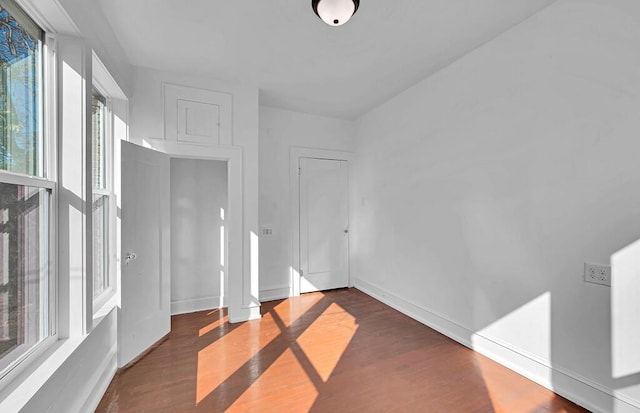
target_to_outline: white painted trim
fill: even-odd
[[[291,296],[296,296],[300,295],[300,252],[299,248],[300,238],[300,219],[299,192],[299,162],[300,158],[309,158],[333,160],[339,160],[348,162],[349,168],[353,164],[354,156],[352,152],[333,150],[309,148],[297,147],[290,147],[290,165],[289,169],[290,185],[290,223],[292,244],[291,247],[291,264],[290,269],[291,291]],[[351,279],[348,258],[347,270],[349,278],[348,285],[351,285]],[[348,184],[350,189],[350,177]],[[351,256],[348,251],[347,257]]]
[[[162,83],[163,118],[164,120],[163,129],[164,139],[168,141],[186,143],[186,144],[193,143],[205,145],[232,145],[233,139],[233,98],[232,94],[224,92],[167,83]],[[180,136],[178,129],[178,107],[177,103],[180,99],[196,103],[201,103],[215,105],[219,107],[218,142],[214,142],[205,137],[192,136],[190,140]]]
[[[0,412],[15,412],[22,411],[41,390],[47,387],[54,376],[72,357],[77,357],[77,351],[85,351],[80,347],[87,345],[86,341],[92,339],[91,335],[84,335],[63,340],[59,340],[43,354],[39,357],[38,362],[31,364],[16,381],[11,382],[9,387],[0,393]],[[103,396],[117,369],[117,345],[115,340],[101,359],[99,366],[93,374],[89,374],[85,381],[91,390],[84,389],[78,389],[78,397],[74,399],[73,404],[87,406],[94,408],[79,411],[94,411]],[[119,311],[113,307],[106,315],[95,322],[97,327],[112,312]],[[116,314],[112,315],[115,323]],[[74,367],[73,371],[78,372]]]
[[[227,161],[228,175],[228,215],[226,219],[228,230],[228,246],[226,250],[228,267],[228,294],[229,317],[230,322],[240,322],[260,318],[260,307],[245,303],[250,301],[244,298],[252,296],[250,289],[251,283],[249,279],[245,279],[243,240],[244,230],[243,207],[244,203],[243,192],[243,152],[242,147],[210,145],[203,145],[173,142],[155,139],[145,139],[142,143],[144,147],[156,150],[177,158],[218,160]],[[247,272],[246,277],[250,277],[251,273]]]
[[[618,411],[640,411],[640,401],[632,399],[561,366],[552,366],[551,362],[530,354],[507,344],[475,332],[421,305],[402,298],[386,289],[357,278],[353,279],[355,288],[410,317],[475,351],[499,363],[521,375],[594,412],[602,412],[610,410],[610,406],[618,405]],[[473,343],[468,337],[474,337]]]
[[[226,300],[224,296],[210,296],[206,297],[174,301],[171,302],[171,315],[185,314],[200,311],[217,309],[226,307]]]
[[[32,363],[31,368],[23,372],[24,379],[19,379],[7,389],[0,393],[0,411],[6,412],[20,411],[37,393],[80,345],[86,337],[76,337],[64,340],[59,340],[54,347],[49,349],[40,359],[42,363]]]
[[[92,52],[92,79],[94,84],[101,93],[107,98],[128,101],[127,97],[95,51],[94,49]],[[109,111],[111,112],[111,107],[109,107]]]
[[[288,298],[290,295],[291,289],[288,285],[284,287],[272,288],[268,289],[260,290],[259,294],[259,298],[261,302],[273,301]]]
[[[93,192],[93,166],[92,157],[93,153],[92,124],[92,98],[93,90],[92,75],[93,71],[92,67],[93,61],[91,48],[81,39],[83,64],[82,66],[83,102],[84,109],[83,114],[82,137],[83,158],[82,163],[83,169],[82,180],[84,193],[82,197],[83,201],[84,227],[82,244],[84,257],[83,270],[84,283],[83,288],[84,299],[83,308],[83,334],[89,334],[93,329],[94,300],[93,291],[93,210],[92,206]],[[68,170],[69,166],[65,166],[63,161],[62,167]]]
[[[33,176],[34,177],[22,174],[4,170],[0,170],[0,181],[11,184],[38,187],[52,190],[56,187],[56,183],[50,180]]]
[[[100,367],[96,372],[102,372],[96,382],[87,398],[83,404],[80,412],[94,412],[97,408],[101,400],[108,388],[118,369],[117,366],[117,346],[113,346],[111,353],[112,355],[104,360]]]
[[[76,36],[80,36],[81,32],[75,23],[58,0],[17,0],[17,2],[43,30],[53,33],[58,33]]]
[[[229,311],[229,323],[236,323],[258,319],[262,317],[259,306],[245,306],[235,311],[233,315]]]
[[[105,184],[106,190],[92,189],[92,194],[99,194],[108,196],[109,203],[108,210],[108,259],[109,287],[98,296],[93,296],[93,310],[95,319],[95,314],[118,290],[119,253],[116,249],[120,243],[117,225],[117,205],[115,187],[115,169],[121,166],[114,162],[115,158],[116,138],[115,133],[113,103],[114,99],[128,102],[124,93],[96,53],[92,50],[92,63],[91,67],[92,77],[92,85],[106,100],[105,110],[106,114],[105,128],[106,158]],[[91,196],[91,203],[94,201]]]

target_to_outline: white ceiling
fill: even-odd
[[[364,113],[528,17],[556,0],[361,0],[359,10],[349,23],[339,27],[329,27],[313,13],[310,0],[99,0],[101,6],[132,64],[161,70],[212,75],[217,78],[251,84],[259,87],[261,104],[305,112],[352,119]]]

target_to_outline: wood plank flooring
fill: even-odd
[[[585,412],[582,408],[455,342],[354,289],[346,289],[263,303],[263,319],[239,324],[228,324],[225,311],[206,311],[173,317],[169,338],[132,367],[118,374],[111,384],[97,410],[103,412],[360,412]]]

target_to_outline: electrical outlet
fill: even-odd
[[[584,268],[584,279],[586,282],[598,284],[607,286],[611,286],[611,267],[606,265],[593,264],[589,263],[585,263]]]

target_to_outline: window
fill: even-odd
[[[48,338],[55,335],[52,294],[54,282],[49,262],[51,233],[50,224],[54,219],[51,208],[55,185],[46,172],[48,167],[43,129],[43,46],[44,32],[11,0],[0,0],[0,377],[4,376]]]
[[[110,141],[109,137],[110,125],[110,112],[107,99],[98,90],[94,88],[92,96],[92,171],[93,193],[92,211],[93,215],[93,280],[94,308],[99,308],[109,297],[114,290],[113,285],[114,273],[110,264],[111,238],[111,202],[113,195],[110,189]]]
[[[41,96],[42,84],[41,80],[42,66],[41,61],[43,32],[12,2],[0,1],[0,117],[0,169],[35,176],[43,176],[43,146],[41,122],[41,111],[42,101]]]

